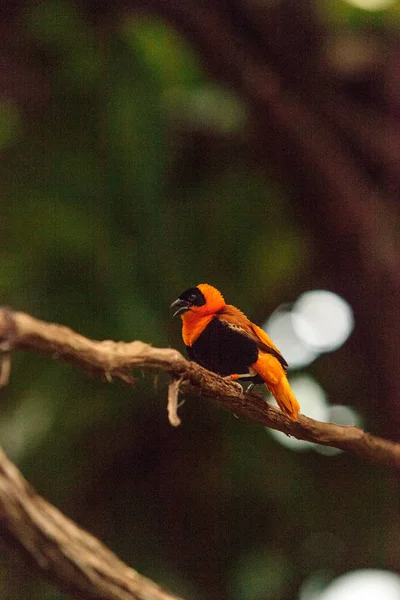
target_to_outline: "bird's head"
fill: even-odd
[[[179,315],[187,312],[188,311],[202,315],[207,315],[217,313],[225,307],[225,302],[221,293],[215,288],[208,284],[200,284],[196,287],[193,287],[186,290],[171,304],[170,308],[177,308],[177,309],[173,316]]]

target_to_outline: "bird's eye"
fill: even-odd
[[[193,293],[189,296],[189,300],[192,301],[194,301],[196,298],[197,297],[195,293]]]

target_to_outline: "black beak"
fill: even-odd
[[[178,309],[173,315],[173,317],[182,313],[188,310],[190,306],[189,302],[186,301],[179,298],[173,302],[170,306],[170,308],[173,308],[178,307]]]

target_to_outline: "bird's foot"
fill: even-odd
[[[222,378],[224,379],[232,384],[242,393],[243,393],[243,388],[241,384],[237,381],[238,376],[236,375],[229,375]]]
[[[245,374],[233,374],[226,377],[224,378],[233,382],[238,382],[241,380],[246,381],[250,380],[249,379],[252,375],[248,373],[243,373]],[[244,391],[249,392],[251,392],[255,385],[255,383],[251,381],[250,382],[248,386]]]

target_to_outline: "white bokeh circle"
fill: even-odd
[[[363,569],[350,572],[335,579],[320,593],[316,600],[375,600],[379,599],[386,600],[400,600],[400,576],[393,572],[376,569]]]
[[[340,295],[324,290],[312,290],[302,294],[295,303],[291,313],[294,331],[301,340],[316,352],[329,352],[337,349],[347,340],[354,327],[354,319],[351,307]]]

